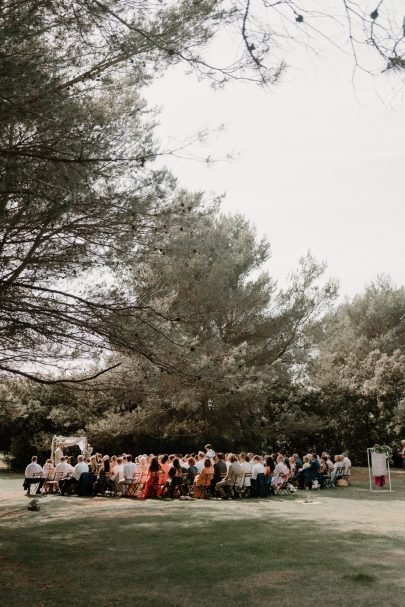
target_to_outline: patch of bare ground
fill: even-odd
[[[126,518],[140,524],[157,528],[165,523],[165,514],[177,514],[177,524],[183,526],[200,524],[204,519],[204,514],[210,513],[217,520],[263,519],[270,522],[274,519],[283,518],[290,520],[311,521],[311,525],[316,524],[326,528],[405,538],[405,472],[396,470],[393,474],[393,483],[394,493],[380,492],[370,492],[367,485],[368,473],[367,469],[354,469],[351,482],[351,487],[309,492],[298,492],[293,496],[271,498],[266,500],[237,500],[224,502],[220,500],[196,500],[183,502],[167,500],[151,500],[145,501],[121,498],[91,498],[65,497],[50,495],[39,499],[40,512],[31,512],[27,510],[28,501],[21,488],[21,478],[4,483],[4,477],[0,479],[0,524],[21,527],[31,523],[34,517],[37,525],[45,525],[52,520],[66,520],[79,516],[90,516],[94,518]]]

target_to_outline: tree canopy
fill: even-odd
[[[181,191],[174,176],[154,161],[171,150],[162,150],[153,133],[157,116],[142,97],[143,88],[177,62],[219,87],[235,77],[266,85],[276,82],[285,68],[284,54],[291,45],[315,46],[322,41],[350,45],[354,65],[370,72],[403,70],[404,28],[396,3],[383,0],[376,5],[330,1],[321,9],[313,2],[301,8],[291,0],[254,4],[248,0],[151,1],[147,0],[3,0],[0,15],[0,345],[1,413],[6,428],[14,427],[6,446],[25,437],[23,425],[13,423],[29,410],[37,417],[36,435],[69,428],[88,431],[101,440],[130,436],[144,439],[207,436],[215,423],[217,436],[232,446],[258,440],[264,447],[276,439],[286,444],[298,439],[296,429],[304,427],[314,441],[335,431],[342,412],[351,419],[352,437],[341,434],[342,442],[352,441],[359,421],[365,441],[376,435],[372,427],[392,438],[402,422],[404,292],[383,281],[370,286],[364,294],[327,315],[337,287],[323,279],[324,265],[306,255],[284,291],[262,268],[269,256],[269,245],[242,216],[221,216],[218,201],[209,200],[205,194]],[[229,64],[209,61],[209,48],[224,30],[232,31],[236,49]],[[66,389],[70,383],[86,385],[79,395]],[[396,415],[396,431],[389,425],[389,415]],[[25,378],[43,385],[33,389]],[[331,421],[325,428],[325,410]]]

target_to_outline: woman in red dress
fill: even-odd
[[[148,477],[141,497],[144,499],[160,497],[162,490],[163,484],[162,486],[161,480],[163,476],[161,467],[158,461],[158,457],[153,457],[150,463],[148,473]]]

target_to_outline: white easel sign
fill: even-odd
[[[389,456],[387,453],[378,451],[374,448],[368,448],[367,453],[369,473],[370,491],[380,491],[385,488],[387,480],[388,479],[388,488],[384,490],[392,491],[390,470],[389,461]]]

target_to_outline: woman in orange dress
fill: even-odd
[[[164,472],[163,482],[165,483],[168,481],[169,477],[169,470],[171,469],[171,465],[169,462],[169,455],[165,454],[165,455],[160,456],[159,461],[161,468]]]
[[[201,473],[197,474],[195,478],[193,489],[193,495],[197,498],[201,498],[208,497],[211,481],[214,475],[214,469],[211,460],[207,457],[204,462],[204,466]]]

